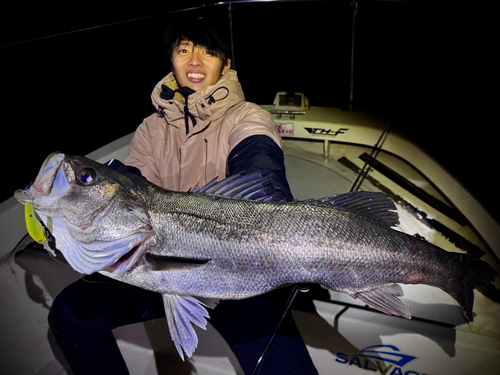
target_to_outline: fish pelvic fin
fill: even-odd
[[[197,297],[197,298],[202,304],[211,309],[215,309],[215,307],[217,307],[220,302],[220,299],[216,298],[209,298]]]
[[[357,293],[355,293],[351,296],[360,300],[369,306],[375,309],[390,315],[394,315],[403,317],[407,319],[411,319],[411,313],[404,304],[398,297],[403,296],[403,291],[400,285],[396,284],[388,284],[370,290]]]
[[[399,225],[399,218],[395,204],[386,194],[379,192],[358,191],[336,195],[315,200],[308,200],[307,203],[319,205],[323,207],[335,209],[353,213],[364,216],[368,218],[375,219],[384,224],[390,227],[394,227]]]
[[[190,296],[184,296],[167,294],[163,294],[163,299],[167,321],[171,337],[182,360],[184,361],[184,352],[188,357],[191,357],[198,345],[198,338],[193,326],[193,324],[205,330],[207,325],[207,319],[209,315],[206,309],[206,305],[195,298]]]
[[[457,276],[457,279],[451,280],[449,288],[444,288],[446,292],[453,296],[462,308],[467,319],[472,322],[473,320],[473,311],[474,295],[473,291],[476,287],[485,286],[494,281],[498,274],[488,263],[468,254],[459,254],[463,268],[463,274]]]

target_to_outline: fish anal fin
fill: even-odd
[[[358,299],[375,309],[390,315],[394,315],[403,317],[407,319],[411,319],[411,313],[404,304],[398,297],[403,296],[403,289],[397,284],[388,284],[366,291],[356,293],[352,296]]]
[[[179,354],[182,360],[184,360],[184,352],[188,358],[192,356],[198,344],[198,338],[193,326],[194,325],[206,330],[207,322],[209,316],[204,303],[193,297],[167,294],[163,294],[163,298],[166,316],[169,329],[172,339]]]

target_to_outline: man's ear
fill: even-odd
[[[230,70],[231,66],[231,60],[229,59],[227,59],[227,63],[225,67],[223,68],[222,75],[223,76]]]

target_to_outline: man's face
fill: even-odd
[[[173,52],[172,61],[173,72],[180,87],[188,87],[195,91],[197,91],[214,84],[230,69],[230,61],[225,68],[222,62],[218,57],[211,55],[205,48],[198,46],[195,47],[191,41],[182,41]]]

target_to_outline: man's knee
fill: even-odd
[[[68,302],[71,302],[71,298],[69,301],[65,298],[65,294],[61,293],[54,300],[48,315],[48,324],[57,340],[63,337],[68,338],[75,338],[81,329],[81,319],[73,313],[73,309],[71,307],[71,303],[68,306]]]
[[[87,290],[86,285],[80,285],[84,283],[80,280],[65,288],[54,300],[48,315],[48,323],[51,330],[57,338],[77,339],[82,336],[92,335],[94,331],[109,331],[113,328],[106,328],[98,308],[95,301],[92,300],[92,290]]]

